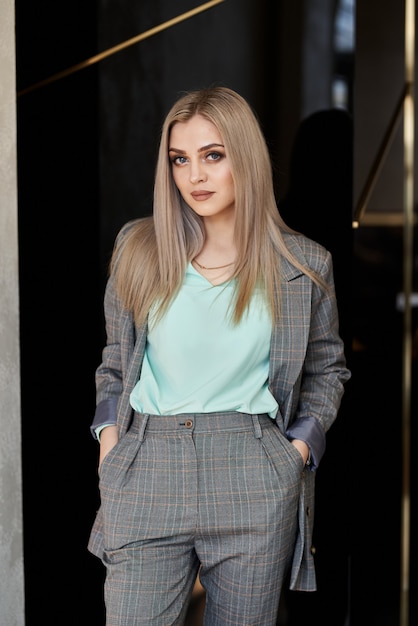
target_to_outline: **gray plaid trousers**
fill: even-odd
[[[200,580],[206,592],[205,626],[275,626],[281,588],[292,559],[297,528],[298,501],[304,466],[302,458],[268,415],[254,416],[233,412],[229,413],[191,414],[164,417],[136,414],[132,426],[102,462],[100,474],[100,487],[105,549],[103,558],[106,568],[105,597],[107,626],[167,626],[183,624],[196,577],[200,566]]]

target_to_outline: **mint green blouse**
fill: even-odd
[[[174,415],[180,413],[195,413],[225,411],[235,411],[253,414],[267,413],[274,418],[277,411],[277,403],[268,388],[269,359],[272,325],[268,310],[261,294],[256,291],[249,308],[238,325],[233,324],[230,305],[233,300],[234,281],[230,280],[220,285],[214,286],[188,263],[182,287],[163,318],[154,324],[153,312],[150,313],[147,341],[140,379],[131,393],[130,400],[132,407],[138,412],[159,415]]]

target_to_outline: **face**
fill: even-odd
[[[186,203],[199,215],[205,219],[230,219],[234,217],[235,207],[235,187],[230,167],[221,136],[214,124],[199,115],[195,115],[189,121],[176,123],[171,130],[169,142],[169,157],[172,164],[172,172],[175,183]]]

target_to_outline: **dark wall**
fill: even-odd
[[[277,24],[277,7],[266,1],[256,2],[252,0],[229,0],[178,24],[109,59],[99,66],[100,190],[101,226],[104,260],[108,257],[117,231],[124,222],[133,217],[150,214],[152,207],[153,177],[160,129],[164,116],[174,101],[182,92],[215,84],[227,85],[238,91],[251,102],[261,116],[266,127],[273,126],[277,113],[277,95],[266,80],[266,69],[271,69],[272,59],[277,58],[274,52],[276,37],[266,37],[265,28],[267,24]],[[161,0],[144,9],[143,3],[126,3],[123,12],[119,0],[100,2],[99,33],[99,47],[105,49],[133,35],[133,23],[137,32],[143,32],[197,6],[193,0],[178,0],[175,4]],[[263,114],[267,109],[274,114],[267,116]]]
[[[97,447],[87,431],[95,403],[94,368],[100,357],[101,322],[98,147],[97,105],[98,101],[97,68],[93,67],[18,97],[18,197],[20,284],[23,494],[24,558],[27,626],[49,625],[100,624],[102,567],[87,552],[85,546],[98,502],[96,483]],[[50,1],[38,3],[19,1],[16,6],[17,80],[18,92],[55,73],[83,60],[96,52],[96,11],[94,2],[59,3]]]

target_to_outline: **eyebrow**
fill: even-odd
[[[198,149],[199,153],[218,147],[224,148],[224,144],[212,143]],[[181,154],[186,154],[186,151],[172,147],[169,147],[169,152],[175,152]]]

